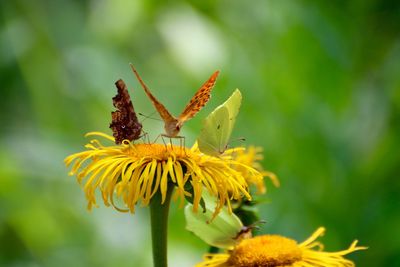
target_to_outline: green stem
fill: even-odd
[[[151,225],[152,241],[153,257],[154,267],[167,267],[167,240],[168,220],[168,216],[171,197],[174,187],[173,185],[169,184],[168,187],[165,200],[163,204],[161,204],[162,197],[159,189],[151,199],[150,207]]]

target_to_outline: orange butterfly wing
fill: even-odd
[[[178,120],[182,123],[190,119],[194,116],[203,108],[210,98],[211,91],[213,88],[216,82],[216,80],[219,74],[219,71],[215,71],[211,76],[200,88],[195,94],[185,108],[178,118]]]
[[[169,112],[164,105],[159,102],[152,94],[141,78],[136,70],[132,64],[130,64],[132,70],[145,91],[145,92],[150,99],[160,115],[165,123],[171,122],[172,121],[176,121],[176,120]]]

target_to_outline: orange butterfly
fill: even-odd
[[[141,85],[157,110],[164,122],[164,127],[166,134],[163,136],[170,137],[177,137],[178,133],[179,133],[182,126],[185,122],[193,117],[203,108],[210,98],[211,91],[215,84],[219,71],[215,71],[211,76],[200,88],[195,94],[185,108],[181,114],[176,118],[166,109],[164,105],[159,102],[151,93],[147,86],[146,86],[136,70],[131,63],[130,65],[131,67]]]

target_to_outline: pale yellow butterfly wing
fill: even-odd
[[[218,156],[222,154],[227,148],[230,138],[236,119],[238,113],[240,108],[242,97],[240,92],[237,88],[232,95],[221,105],[217,107],[214,111],[209,114],[204,121],[203,127],[197,140],[198,146],[201,152],[210,155],[214,156]]]
[[[192,232],[209,245],[225,249],[231,249],[237,242],[236,238],[243,228],[243,225],[239,218],[234,214],[229,212],[225,205],[214,219],[214,216],[216,199],[204,190],[202,195],[206,208],[206,212],[193,212],[193,207],[191,203],[187,205],[184,210],[186,222],[186,229]]]

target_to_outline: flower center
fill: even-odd
[[[239,267],[273,267],[290,265],[297,261],[301,260],[302,253],[295,240],[276,235],[266,235],[262,236],[258,236],[250,239],[245,239],[239,243],[231,253],[228,262],[231,265]]]
[[[126,150],[130,155],[137,157],[148,157],[155,158],[161,160],[165,160],[172,156],[178,157],[188,157],[189,154],[192,154],[190,150],[182,146],[158,144],[135,144],[127,147]]]

